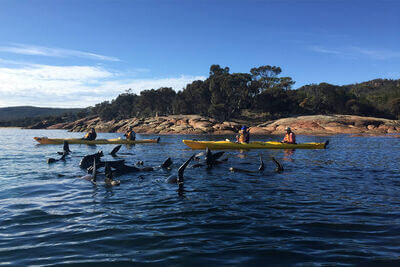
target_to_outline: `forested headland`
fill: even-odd
[[[222,67],[218,65],[211,65],[208,79],[194,81],[178,92],[168,87],[145,90],[137,94],[128,89],[113,100],[100,103],[82,110],[78,113],[70,114],[59,117],[47,117],[56,123],[66,121],[70,121],[87,116],[98,116],[103,120],[121,119],[182,114],[196,114],[213,118],[220,121],[236,119],[261,121],[299,115],[340,114],[378,117],[392,119],[400,119],[400,80],[378,79],[360,83],[341,86],[325,83],[305,85],[295,90],[293,88],[295,81],[290,77],[283,76],[280,67],[267,65],[253,68],[247,73],[230,73],[229,67]]]
[[[98,115],[102,119],[106,120],[115,119],[123,119],[133,117],[146,117],[158,115],[193,114],[208,116],[221,121],[232,119],[272,119],[297,115],[336,114],[342,114],[379,117],[394,119],[398,119],[400,114],[400,80],[378,79],[361,83],[341,86],[324,83],[303,86],[295,90],[291,90],[295,82],[291,77],[281,76],[282,71],[280,67],[272,66],[263,66],[251,69],[249,73],[230,73],[229,67],[222,67],[218,65],[211,65],[208,79],[195,81],[189,84],[181,91],[176,92],[171,88],[165,87],[157,89],[145,90],[138,95],[128,90],[113,100],[100,103],[85,111],[89,114]]]

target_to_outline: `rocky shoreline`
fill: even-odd
[[[125,132],[131,125],[135,132],[143,134],[208,134],[215,135],[236,134],[242,125],[238,122],[231,121],[219,122],[211,118],[194,115],[172,115],[147,118],[135,118],[120,120],[103,121],[98,117],[87,117],[73,122],[65,123],[60,123],[52,125],[45,121],[27,128],[36,129],[63,129],[75,132],[83,132],[88,131],[91,127],[95,128],[97,132]],[[282,135],[286,126],[290,126],[296,134],[315,135],[351,134],[356,135],[374,135],[395,134],[400,133],[400,121],[369,117],[364,117],[349,115],[316,115],[312,116],[303,116],[284,118],[259,124],[248,124],[251,134],[258,135]]]

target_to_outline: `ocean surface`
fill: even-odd
[[[295,265],[332,265],[387,264],[400,265],[400,139],[391,137],[354,137],[339,135],[326,137],[298,136],[298,142],[323,142],[328,139],[330,143],[327,150],[272,150],[226,151],[222,158],[228,158],[227,162],[211,169],[188,167],[185,172],[184,192],[178,192],[177,184],[166,184],[166,179],[177,172],[178,167],[193,154],[200,152],[190,150],[182,143],[182,139],[212,140],[233,139],[233,136],[161,136],[161,143],[123,146],[114,159],[108,154],[115,145],[69,145],[72,152],[63,163],[46,164],[47,157],[60,158],[56,151],[62,151],[62,145],[39,145],[33,140],[33,136],[64,137],[81,137],[83,133],[71,133],[60,130],[25,130],[0,127],[0,264],[27,265],[85,264],[99,265],[118,264],[147,264],[163,266],[209,265],[214,266]],[[120,186],[110,187],[102,183],[104,175],[100,174],[98,186],[79,178],[87,173],[79,167],[79,161],[84,155],[96,153],[99,149],[105,153],[104,160],[125,159],[129,166],[142,159],[145,166],[157,166],[170,156],[173,161],[172,169],[129,174],[117,177],[121,182]],[[229,173],[229,167],[238,167],[250,170],[258,169],[260,153],[265,163],[264,173]],[[276,173],[271,157],[276,157],[284,166],[284,173]],[[252,140],[280,140],[274,136],[253,136]],[[100,133],[97,138],[109,138],[123,135],[116,133]],[[138,135],[138,139],[158,137],[154,135]]]

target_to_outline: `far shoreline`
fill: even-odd
[[[103,121],[98,117],[93,116],[80,119],[76,121],[72,122],[52,124],[50,122],[44,121],[26,128],[31,129],[62,129],[74,132],[86,132],[91,128],[95,128],[97,132],[102,132],[106,133],[117,132],[122,133],[132,126],[134,131],[139,134],[174,135],[178,134],[187,135],[232,135],[237,134],[238,130],[242,127],[244,121],[218,121],[212,118],[195,115],[172,115],[168,116],[160,116],[145,118],[133,118],[118,120]],[[286,127],[291,127],[294,132],[299,135],[328,136],[339,134],[362,135],[373,135],[400,134],[400,121],[380,118],[337,114],[339,115],[323,115],[297,116],[267,121],[260,123],[250,123],[247,125],[252,135],[283,135]]]
[[[13,126],[0,126],[0,129],[4,128],[9,129],[13,129],[11,128],[18,129],[22,129],[25,127]]]

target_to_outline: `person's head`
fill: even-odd
[[[129,130],[132,131],[133,129],[133,127],[131,126],[129,126]]]
[[[247,129],[247,127],[246,126],[242,126],[241,130],[246,131]]]
[[[291,128],[290,127],[286,127],[285,130],[286,132],[290,133],[291,132]]]
[[[95,132],[95,128],[92,128],[91,127],[90,132]]]

